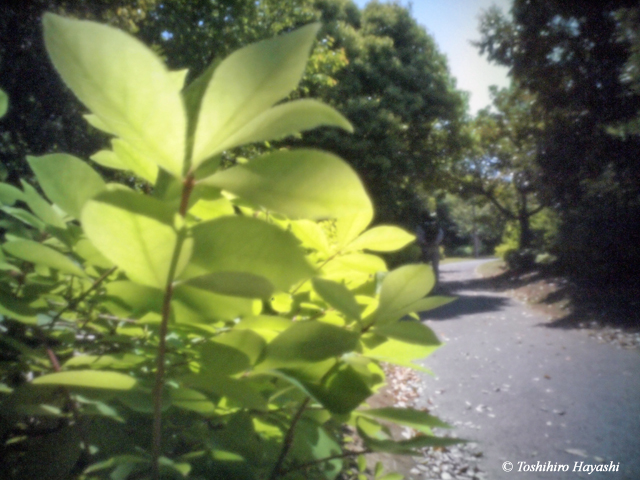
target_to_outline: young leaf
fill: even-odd
[[[349,122],[333,108],[320,102],[309,99],[304,99],[278,105],[267,110],[253,119],[220,144],[216,150],[221,151],[245,144],[282,138],[300,132],[313,129],[322,126],[332,126],[341,128],[353,133],[353,128]]]
[[[364,249],[381,252],[388,252],[398,250],[415,240],[415,236],[398,227],[390,226],[378,226],[366,231],[347,246],[346,251],[360,250]]]
[[[82,269],[65,255],[49,247],[30,240],[15,240],[17,241],[8,242],[3,245],[4,251],[17,258],[36,264],[45,266],[59,271],[63,273],[74,275],[81,277],[87,276]]]
[[[33,380],[33,385],[53,385],[80,388],[89,388],[113,390],[131,390],[137,383],[136,379],[130,376],[121,373],[115,372],[95,370],[79,370],[77,371],[67,371],[54,373],[40,376]]]
[[[358,176],[344,161],[333,155],[320,151],[306,150],[279,151],[262,156],[245,165],[239,165],[217,173],[203,181],[206,185],[211,185],[225,190],[263,207],[294,218],[332,218],[371,211],[371,203]]]
[[[341,217],[336,220],[336,239],[339,249],[341,249],[347,245],[360,235],[372,221],[373,217],[373,208],[370,208],[369,210]]]
[[[87,202],[81,217],[86,235],[103,255],[124,270],[132,280],[143,285],[164,289],[166,285],[170,267],[178,239],[178,234],[173,226],[174,215],[163,202],[131,191],[117,190],[103,193]],[[185,267],[190,255],[192,241],[187,238],[183,243],[176,269],[176,276]]]
[[[190,266],[183,277],[190,278],[215,272],[233,272],[246,273],[263,277],[269,281],[276,289],[285,291],[296,282],[311,277],[313,273],[295,239],[290,233],[257,219],[242,217],[223,217],[212,221],[198,224],[192,230],[194,248]]]
[[[394,270],[387,275],[382,283],[379,302],[379,307],[373,315],[374,321],[380,324],[385,323],[390,323],[397,319],[398,313],[404,311],[408,306],[424,297],[433,287],[435,283],[435,279],[431,267],[424,265],[407,265]]]
[[[314,277],[312,280],[314,290],[330,305],[351,318],[360,319],[361,308],[357,303],[354,296],[343,284],[320,278]]]
[[[207,396],[199,391],[187,388],[179,388],[170,390],[172,405],[183,409],[192,411],[204,415],[212,415],[215,411],[215,406]]]
[[[100,176],[82,160],[67,154],[52,154],[40,157],[27,157],[28,162],[35,174],[41,187],[49,199],[67,213],[78,219],[82,209],[87,200],[104,190],[105,184]]]
[[[319,24],[312,24],[276,38],[256,43],[235,52],[220,63],[215,70],[201,100],[195,134],[193,152],[192,168],[196,168],[203,161],[221,151],[221,145],[232,135],[274,104],[282,99],[296,87],[302,76],[312,43],[319,28]]]
[[[293,233],[302,243],[303,247],[314,249],[321,253],[325,254],[329,252],[329,245],[327,237],[321,226],[316,222],[308,220],[291,221],[291,229]]]
[[[175,176],[181,177],[185,152],[186,118],[182,101],[175,80],[155,53],[133,37],[117,29],[92,22],[67,19],[47,12],[43,18],[45,44],[51,60],[65,82],[81,101],[97,116],[107,129],[125,140],[146,158],[152,160]]]

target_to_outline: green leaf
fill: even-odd
[[[3,91],[5,90],[0,89],[0,118],[4,117],[8,109],[9,104],[9,100],[8,95]]]
[[[124,270],[133,281],[144,285],[162,289],[166,287],[170,267],[178,239],[178,233],[174,227],[174,215],[166,204],[153,198],[129,191],[117,190],[102,193],[88,202],[83,210],[81,219],[86,235],[103,255]],[[176,269],[176,276],[183,270],[190,256],[192,243],[190,239],[186,239],[183,243]]]
[[[177,177],[182,175],[185,151],[186,117],[181,97],[174,78],[156,54],[133,37],[117,29],[92,22],[67,19],[47,12],[43,18],[45,44],[51,60],[65,82],[76,95],[100,120],[110,131],[126,140],[142,156],[151,160]]]
[[[105,184],[100,175],[80,159],[66,154],[52,154],[40,157],[27,156],[27,161],[34,172],[42,189],[49,199],[73,217],[80,218],[80,214],[85,202],[105,189]]]
[[[354,295],[342,284],[321,278],[315,277],[312,280],[313,288],[328,304],[349,317],[359,319],[360,317],[361,309],[355,299]]]
[[[121,369],[129,369],[147,360],[145,357],[128,353],[123,354],[103,355],[82,355],[73,357],[65,362],[62,366],[66,369],[70,367],[88,367],[94,369],[102,369],[106,368]]]
[[[74,388],[85,388],[115,390],[131,390],[137,383],[135,378],[121,373],[115,372],[96,370],[80,370],[76,371],[67,371],[54,373],[40,376],[33,380],[33,385],[56,385]]]
[[[373,218],[373,207],[365,211],[341,217],[336,220],[336,239],[339,249],[341,250],[361,234],[371,222]]]
[[[62,229],[66,229],[67,227],[64,221],[58,213],[46,200],[44,200],[34,188],[23,180],[21,182],[24,192],[24,200],[35,215],[47,224]]]
[[[432,289],[435,283],[435,279],[431,267],[424,265],[407,265],[394,270],[387,275],[383,281],[381,288],[378,308],[374,313],[372,317],[377,324],[390,323],[398,319],[398,314],[403,314],[408,306],[421,299]]]
[[[319,24],[312,24],[276,38],[263,41],[236,51],[220,63],[215,70],[202,97],[194,140],[192,168],[195,168],[205,160],[221,151],[221,147],[227,139],[285,96],[296,87],[303,74],[312,43],[319,28]]]
[[[353,133],[353,128],[349,122],[333,108],[318,101],[309,99],[303,99],[275,106],[265,111],[250,121],[225,140],[217,147],[216,151],[221,151],[245,144],[278,139],[303,131],[310,130],[322,126],[330,126],[339,127]]]
[[[233,330],[222,333],[212,338],[211,342],[230,347],[242,352],[247,358],[250,365],[254,365],[262,355],[266,343],[261,336],[250,330],[243,329],[239,330]]]
[[[410,313],[416,312],[417,313],[434,309],[447,304],[455,300],[455,297],[433,296],[428,296],[430,297],[423,298],[391,313],[385,315],[384,322],[385,324],[392,323]]]
[[[46,246],[30,240],[15,240],[17,241],[7,242],[3,246],[4,251],[17,258],[30,262],[34,264],[43,265],[61,272],[82,277],[87,276],[80,267],[66,256],[58,251]]]
[[[217,173],[202,182],[220,188],[267,209],[278,212],[293,218],[332,218],[371,210],[371,203],[363,186],[355,171],[342,160],[331,154],[315,150],[302,149],[290,151],[277,151],[255,159],[248,164],[236,166]]]
[[[239,272],[264,277],[277,289],[285,291],[296,282],[311,277],[313,273],[295,239],[290,233],[257,219],[242,217],[223,217],[211,221],[198,224],[193,229],[194,248],[190,266],[183,276],[190,278],[215,272]]]
[[[260,298],[267,299],[273,292],[274,286],[263,277],[249,273],[237,272],[217,272],[206,275],[195,277],[185,281],[184,284],[197,288],[206,290],[221,294],[226,295],[250,298]]]
[[[17,200],[24,200],[24,194],[18,189],[11,185],[4,183],[0,183],[0,203],[9,206],[13,205]]]
[[[302,243],[303,247],[314,249],[322,253],[329,253],[329,245],[327,237],[321,226],[316,222],[308,220],[291,221],[291,229],[293,233]]]
[[[212,415],[215,411],[215,406],[207,396],[196,390],[184,388],[170,390],[172,405],[181,408],[205,415]]]
[[[335,326],[320,322],[312,321],[294,322],[291,327],[281,333],[267,345],[264,362],[260,364],[260,368],[274,368],[281,365],[285,366],[299,362],[319,362],[354,350],[357,344],[358,338],[357,334]]]
[[[428,435],[432,435],[431,428],[452,428],[448,424],[425,412],[409,408],[404,408],[387,407],[375,409],[359,410],[356,414],[393,422],[402,425],[407,426],[424,433]]]
[[[6,207],[2,206],[0,210],[10,215],[24,223],[42,232],[46,229],[46,224],[34,215],[27,211],[21,208]]]
[[[356,408],[373,393],[365,382],[362,377],[353,367],[346,365],[342,365],[323,379],[322,385],[318,386],[313,384],[305,384],[306,388],[313,396],[317,400],[332,413],[341,415],[348,414]]]
[[[449,438],[437,437],[429,435],[418,435],[408,440],[396,441],[389,439],[378,439],[371,437],[357,424],[358,435],[364,440],[365,445],[374,451],[392,453],[390,454],[411,455],[418,455],[420,450],[427,447],[444,447],[465,442],[466,441],[454,438]]]
[[[398,250],[415,240],[415,236],[398,227],[390,226],[378,226],[366,231],[347,246],[347,251],[360,250],[364,249],[381,252],[389,252]]]
[[[441,344],[434,332],[429,327],[418,321],[412,320],[408,320],[386,325],[375,327],[375,331],[385,336],[409,343],[430,346],[437,346]]]
[[[183,383],[207,392],[211,392],[220,397],[225,397],[229,399],[243,407],[262,411],[266,410],[267,406],[266,401],[255,384],[249,378],[238,378],[220,376],[217,372],[205,371],[195,375],[189,375],[183,379]]]
[[[422,371],[427,371],[426,369],[412,362],[424,359],[436,350],[440,344],[426,344],[410,343],[390,338],[383,337],[373,342],[369,338],[363,337],[363,355],[369,358],[393,364],[407,367]],[[374,338],[379,336],[373,334]]]
[[[105,167],[120,170],[132,171],[136,176],[144,179],[155,185],[158,175],[158,166],[153,162],[147,158],[141,155],[126,142],[120,139],[114,139],[112,142],[112,150],[103,150],[99,151],[90,157],[91,160]]]
[[[212,340],[201,345],[200,348],[202,369],[206,371],[209,370],[214,372],[219,375],[232,375],[247,370],[250,365],[250,359],[246,354],[233,346],[228,345]]]
[[[203,290],[193,288],[184,285],[175,288],[174,295],[173,309],[177,323],[197,325],[210,323],[219,320],[231,320],[240,316],[252,315],[253,309],[253,301],[249,299],[220,295]]]
[[[303,417],[296,426],[296,434],[293,438],[290,454],[293,462],[300,463],[328,458],[342,453],[341,447],[332,436],[327,432],[323,426],[308,418]],[[327,480],[334,480],[342,471],[342,461],[340,458],[318,463],[314,469],[314,478],[323,478]]]

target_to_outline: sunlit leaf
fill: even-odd
[[[355,349],[358,338],[357,334],[335,326],[320,322],[307,321],[293,323],[291,327],[281,333],[267,345],[264,362],[260,365],[265,368],[268,366],[272,368],[277,365],[285,365],[298,362],[317,362],[346,353]]]
[[[89,388],[113,390],[131,390],[137,383],[136,379],[128,375],[116,372],[95,370],[79,370],[77,371],[67,371],[48,374],[40,376],[34,379],[32,383],[35,385],[55,385],[79,388]]]
[[[306,261],[295,239],[291,234],[257,219],[242,217],[223,217],[212,221],[198,224],[193,229],[194,248],[190,267],[185,273],[189,278],[215,272],[240,272],[264,277],[277,289],[286,290],[293,284],[313,275],[313,271]]]
[[[45,45],[53,63],[65,82],[82,102],[93,112],[108,129],[128,142],[146,157],[176,176],[181,177],[185,152],[186,118],[182,101],[175,80],[155,53],[133,37],[112,27],[91,22],[68,19],[47,12],[43,18]]]
[[[103,255],[124,270],[133,281],[149,286],[163,289],[166,285],[170,267],[178,239],[178,234],[174,226],[174,215],[163,202],[137,193],[122,190],[102,193],[88,202],[82,213],[82,222],[86,235]],[[185,267],[191,252],[191,239],[185,239],[176,268],[176,275]]]
[[[434,332],[429,327],[418,321],[412,320],[408,320],[375,327],[375,331],[380,333],[385,336],[406,342],[421,345],[436,346],[441,344]]]
[[[353,128],[349,122],[333,108],[320,102],[309,99],[303,99],[275,106],[265,111],[240,128],[233,134],[219,145],[216,150],[221,151],[245,144],[276,139],[322,126],[334,126],[352,132]]]
[[[291,222],[292,233],[301,241],[304,247],[314,249],[322,253],[327,253],[329,250],[329,245],[327,237],[321,226],[316,222],[308,220],[298,220]]]
[[[389,323],[397,319],[397,314],[405,310],[410,305],[424,297],[433,287],[435,283],[435,279],[431,267],[421,264],[404,266],[394,270],[387,275],[382,283],[379,301],[379,306],[373,316],[376,323]]]
[[[312,280],[314,290],[330,305],[351,318],[360,319],[361,308],[357,303],[353,294],[342,284],[321,278],[315,277]]]
[[[192,167],[196,167],[205,160],[221,150],[221,145],[232,135],[264,111],[283,98],[296,87],[303,74],[312,43],[319,28],[319,24],[312,24],[276,38],[256,43],[235,52],[220,63],[215,70],[202,97],[195,134]]]
[[[390,226],[378,226],[366,231],[347,246],[347,251],[360,250],[365,249],[374,251],[385,252],[395,251],[400,249],[415,240],[415,236],[398,227]]]
[[[215,405],[206,395],[196,390],[185,388],[181,388],[177,389],[172,389],[170,392],[172,405],[184,409],[196,412],[200,414],[207,415],[213,414],[215,411]]]
[[[104,190],[105,184],[100,176],[82,160],[67,154],[53,154],[40,157],[27,157],[30,166],[36,175],[39,183],[48,198],[66,212],[76,218],[80,218],[81,210],[87,200]]]
[[[333,218],[371,210],[371,203],[358,176],[344,161],[333,155],[325,152],[304,149],[298,150],[273,152],[253,160],[249,164],[239,165],[219,172],[203,181],[207,184],[218,187],[269,210],[281,213],[293,218]]]

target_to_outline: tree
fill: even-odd
[[[418,185],[433,188],[437,170],[451,158],[451,151],[458,147],[458,134],[466,106],[464,95],[455,89],[455,82],[449,73],[445,57],[438,51],[435,42],[415,20],[408,9],[394,3],[370,2],[361,13],[350,0],[317,0],[314,5],[319,9],[326,33],[335,40],[335,48],[344,48],[349,65],[336,73],[337,86],[327,90],[324,99],[341,110],[354,123],[355,133],[350,137],[334,131],[317,131],[304,135],[301,143],[331,150],[341,155],[359,172],[372,196],[379,222],[395,221],[414,226],[419,212],[426,207],[416,193]]]
[[[534,235],[531,229],[530,219],[545,207],[538,193],[539,170],[535,162],[536,154],[536,141],[542,125],[536,119],[536,110],[535,97],[528,92],[513,85],[502,90],[492,87],[493,110],[489,108],[480,111],[475,119],[469,124],[469,133],[473,141],[463,160],[453,164],[449,172],[450,182],[459,193],[467,197],[475,195],[484,197],[488,201],[492,203],[505,220],[517,222],[519,229],[519,249],[527,249],[532,247]]]
[[[575,273],[618,281],[631,278],[640,266],[640,253],[636,247],[640,239],[640,228],[636,220],[640,214],[640,164],[637,159],[640,148],[640,137],[612,134],[611,126],[625,124],[636,119],[640,109],[640,94],[629,87],[627,69],[633,59],[629,36],[637,35],[637,22],[624,23],[618,14],[625,8],[636,7],[636,2],[623,0],[595,2],[567,2],[556,0],[515,0],[510,21],[497,9],[489,10],[481,20],[480,51],[487,54],[490,60],[509,66],[514,80],[535,94],[544,119],[544,127],[538,139],[537,159],[546,193],[559,212],[562,223],[559,234],[559,247],[563,263]],[[581,268],[585,262],[590,262],[590,269]]]
[[[62,13],[79,18],[101,20],[133,32],[146,13],[154,4],[156,0],[104,0],[96,1],[84,0],[72,2],[64,0],[34,0],[27,2],[2,2],[0,9],[0,85],[8,94],[11,106],[0,127],[0,157],[5,171],[1,176],[15,183],[19,177],[27,177],[31,173],[25,168],[24,159],[27,154],[42,154],[54,151],[68,151],[87,158],[103,145],[106,137],[86,124],[80,115],[84,109],[57,77],[47,57],[42,40],[41,16],[46,11]]]

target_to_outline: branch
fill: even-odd
[[[166,349],[166,338],[171,310],[171,305],[174,287],[173,282],[182,246],[186,237],[184,229],[179,232],[172,258],[163,299],[160,328],[155,382],[153,390],[153,427],[152,450],[152,479],[160,480],[159,460],[162,452],[162,392],[164,385]],[[186,216],[190,196],[195,184],[194,174],[189,174],[183,182],[179,213],[182,217]]]
[[[76,308],[79,303],[81,302],[93,291],[112,273],[117,269],[116,265],[105,272],[99,277],[98,277],[90,287],[78,297],[74,300],[71,301],[55,315],[52,319],[49,325],[49,330],[51,330],[56,322],[57,322],[66,311]]]
[[[288,431],[285,436],[282,449],[269,478],[269,480],[275,480],[280,474],[283,463],[292,446],[295,433],[295,428],[305,410],[310,402],[310,397],[307,397],[294,416]]]
[[[285,476],[293,472],[305,469],[336,459],[353,457],[365,454],[368,454],[374,452],[370,449],[359,451],[350,451],[339,454],[334,455],[320,459],[304,463],[290,469],[282,472],[282,475]]]

